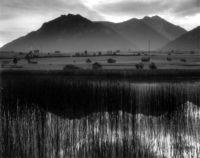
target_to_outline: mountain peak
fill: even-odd
[[[147,20],[152,19],[148,16],[146,16],[141,19],[142,20]]]
[[[164,19],[157,15],[150,17],[153,19],[161,20],[165,20]]]
[[[151,45],[152,49],[156,49],[162,47],[160,46],[166,45],[169,40],[172,40],[186,32],[181,28],[177,27],[171,24],[164,20],[154,20],[157,19],[162,19],[158,16],[151,17],[147,16],[142,19],[138,19],[134,18],[124,22],[120,23],[115,23],[104,22],[104,23],[92,21],[78,14],[68,14],[66,15],[61,15],[55,19],[54,19],[43,24],[41,28],[38,30],[3,46],[2,50],[28,51],[32,45],[36,49],[41,49],[44,51],[53,51],[57,50],[64,51],[72,51],[93,50],[97,51],[101,50],[105,50],[118,49],[124,50],[128,48],[133,49],[143,50],[147,50],[146,45],[147,39],[151,39],[153,44]]]
[[[69,13],[68,15],[62,15],[56,19],[63,20],[74,20],[72,19],[77,20],[84,20],[91,21],[83,17],[79,14],[73,14]]]
[[[67,15],[62,15],[60,16],[64,16],[74,18],[85,18],[83,17],[79,14],[72,14],[70,13],[66,16]]]
[[[141,20],[153,20],[151,19],[156,20],[164,20],[164,19],[157,15],[153,16],[149,17],[151,16],[146,16]]]
[[[196,30],[200,30],[200,26],[199,26],[194,29]]]
[[[59,17],[55,19],[48,22],[44,23],[40,29],[43,32],[52,33],[52,32],[57,34],[58,32],[62,32],[63,30],[76,28],[80,27],[84,25],[90,25],[92,22],[89,20],[85,18],[78,14],[74,15],[73,14],[70,14],[66,15],[62,15]]]
[[[159,16],[156,15],[151,17],[147,16],[146,16],[142,19],[140,20],[150,27],[166,37],[167,39],[172,40],[173,40],[179,36],[185,33],[186,33],[186,29],[185,31],[184,29],[169,22]]]

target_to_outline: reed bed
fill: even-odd
[[[78,158],[125,158],[130,157],[143,158],[166,157],[197,157],[200,150],[200,142],[198,138],[200,131],[198,127],[200,119],[200,111],[199,107],[200,99],[200,84],[197,82],[193,83],[185,82],[181,83],[175,82],[171,83],[165,82],[140,83],[118,80],[104,80],[97,78],[67,76],[29,75],[15,75],[11,76],[2,76],[0,121],[1,125],[0,130],[0,157],[13,158],[13,157],[26,158],[63,158],[67,157]]]

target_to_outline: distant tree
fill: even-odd
[[[62,52],[59,51],[55,51],[54,53],[58,54]]]
[[[179,60],[182,62],[186,62],[187,60],[183,58]]]
[[[16,64],[18,63],[18,60],[15,56],[13,59],[13,63]]]
[[[195,51],[190,51],[190,54],[195,54]]]
[[[87,60],[86,58],[86,63],[91,63],[92,61],[88,58]]]
[[[143,69],[144,68],[144,64],[143,63],[139,63],[135,65],[136,69]]]
[[[101,56],[102,54],[101,50],[100,52],[99,50],[98,55]]]
[[[157,69],[157,68],[156,64],[152,62],[149,66],[150,69],[153,70]]]
[[[94,69],[101,69],[102,67],[103,66],[99,63],[97,62],[93,64],[92,67]]]
[[[146,57],[142,57],[141,60],[143,62],[149,62],[150,61],[150,57],[148,56]]]
[[[85,57],[86,55],[87,57],[88,52],[86,49],[84,52]]]
[[[109,63],[116,63],[116,60],[111,58],[110,58],[106,61]]]
[[[120,53],[120,50],[116,50],[116,53]],[[129,51],[131,51],[130,48]]]
[[[69,64],[64,66],[63,70],[76,70],[81,68],[72,64]]]
[[[167,61],[171,61],[172,59],[169,57],[167,57]]]

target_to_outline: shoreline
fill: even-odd
[[[83,69],[79,69],[79,70],[31,70],[6,70],[0,71],[0,75],[3,76],[9,76],[16,75],[14,76],[33,75],[48,76],[52,77],[59,76],[80,77],[84,77],[102,79],[119,79],[144,81],[148,81],[155,80],[155,81],[164,80],[176,81],[183,80],[191,81],[200,80],[200,69],[167,69],[147,70],[138,70],[124,69],[126,70],[118,69],[113,69],[115,70],[110,69],[92,70],[88,69],[84,70]]]

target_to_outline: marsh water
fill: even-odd
[[[165,158],[179,157],[182,158],[197,158],[200,154],[200,81],[162,81],[140,82],[132,80],[114,80],[85,77],[54,76],[42,75],[6,75],[1,77],[1,88],[0,97],[1,101],[0,116],[0,157],[5,158],[109,158]]]

